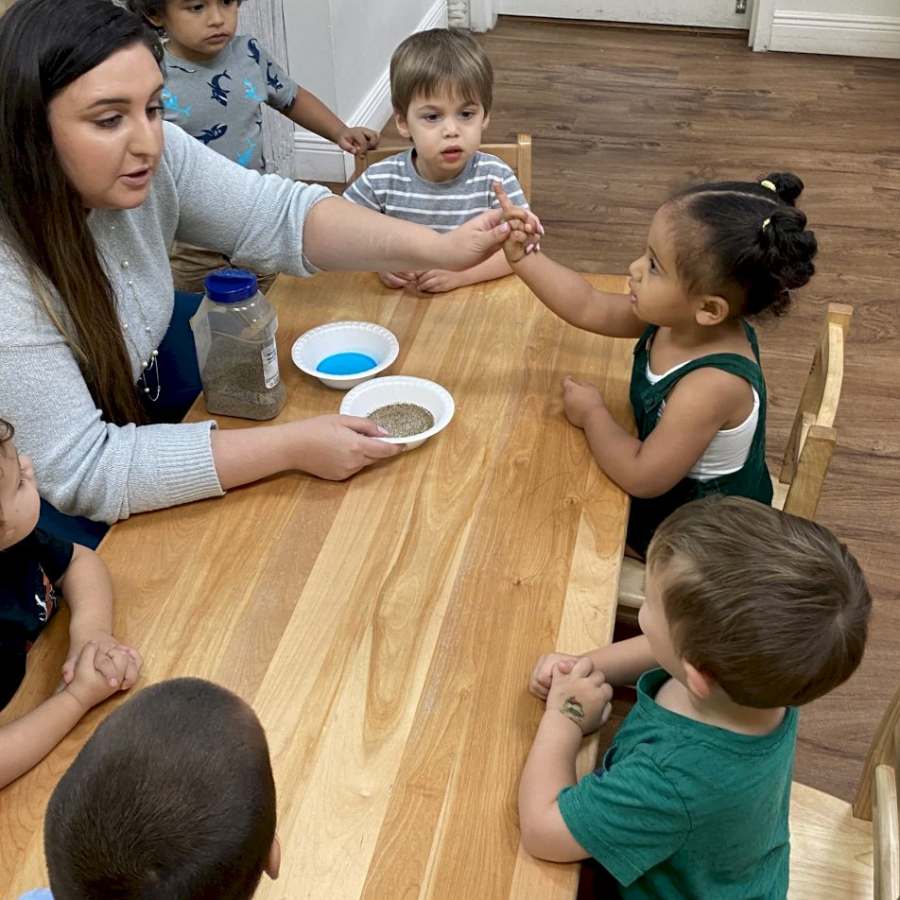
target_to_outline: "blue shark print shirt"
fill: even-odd
[[[0,670],[0,709],[6,706],[16,692],[25,675],[26,654],[58,609],[58,597],[54,585],[65,573],[71,561],[74,547],[69,541],[57,538],[37,527],[24,539],[0,552]]]
[[[280,111],[289,109],[296,98],[297,85],[253,36],[236,35],[226,47],[212,59],[201,61],[183,60],[166,51],[164,61],[166,85],[162,95],[163,117],[227,158],[247,168],[262,172],[265,168],[261,137],[262,117],[261,104],[265,103]]]

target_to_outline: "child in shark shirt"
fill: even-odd
[[[364,154],[378,145],[380,133],[364,127],[349,128],[315,96],[297,85],[254,37],[237,34],[237,0],[197,0],[189,4],[181,0],[129,0],[128,5],[167,38],[163,63],[166,85],[162,95],[163,116],[205,144],[243,167],[265,172],[261,138],[263,102],[282,113],[295,123],[339,145],[345,152]],[[229,259],[212,251],[176,243],[170,256],[177,290],[202,292],[206,273],[232,265]],[[261,290],[266,290],[274,280],[276,272],[257,273]]]

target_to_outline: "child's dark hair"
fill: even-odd
[[[673,645],[684,659],[715,681],[735,703],[755,709],[805,704],[829,692],[849,678],[862,660],[872,599],[864,576],[850,550],[823,526],[746,498],[715,495],[684,505],[666,519],[654,535],[647,554],[648,571],[657,579]]]
[[[152,18],[161,18],[165,16],[166,11],[169,0],[125,0],[126,7],[132,12],[142,17],[148,26],[154,29],[159,35],[165,35],[165,28],[151,21]],[[236,0],[238,7],[244,0]]]
[[[224,688],[203,680],[184,678],[163,682],[143,690],[110,715],[87,742],[52,794],[45,817],[45,851],[54,900],[201,900],[249,900],[255,892],[275,836],[276,814],[275,790],[265,733],[250,706]]]
[[[806,284],[816,271],[812,261],[818,248],[814,233],[806,229],[807,217],[794,204],[804,188],[802,181],[792,173],[772,173],[757,182],[726,182],[706,184],[685,189],[674,196],[667,204],[697,225],[696,229],[677,226],[673,235],[679,278],[688,293],[722,296],[736,315],[756,315],[764,312],[774,315],[784,315],[791,301],[791,291]]]
[[[487,115],[492,105],[493,70],[491,63],[481,46],[465,31],[453,28],[437,28],[412,34],[398,46],[391,58],[390,71],[392,103],[395,113],[406,116],[413,100],[418,96],[427,96],[446,91],[459,96],[465,102],[480,103]]]

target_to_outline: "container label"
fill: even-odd
[[[271,389],[278,385],[280,379],[276,343],[274,333],[261,350],[265,383],[267,389]]]
[[[189,321],[193,332],[195,347],[198,360],[198,365],[201,372],[204,370],[211,346],[211,328],[208,316],[205,310],[201,310]]]

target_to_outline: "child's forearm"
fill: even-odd
[[[558,263],[539,252],[528,254],[511,266],[514,273],[525,282],[542,303],[566,322],[582,329],[593,331],[594,318],[591,314],[604,295],[597,291],[578,273]]]
[[[586,856],[576,846],[562,819],[558,803],[560,791],[577,783],[576,760],[582,741],[582,734],[579,726],[556,710],[548,709],[543,716],[525,765],[520,782],[518,801],[522,844],[529,853],[540,858],[561,861],[571,861]]]
[[[340,135],[347,130],[347,126],[328,107],[312,94],[302,88],[298,88],[297,94],[291,107],[286,111],[286,115],[295,123],[308,130],[330,141],[336,143]]]
[[[70,621],[70,643],[81,645],[97,634],[111,634],[113,626],[113,588],[108,569],[100,556],[87,547],[76,545],[68,568],[59,583],[71,612]]]
[[[642,634],[635,637],[597,648],[583,655],[591,660],[595,668],[603,672],[607,682],[615,686],[634,685],[643,673],[658,666],[658,662],[646,636]]]
[[[583,428],[594,459],[607,476],[631,496],[648,497],[658,496],[666,491],[670,485],[662,486],[658,476],[667,474],[650,471],[644,465],[640,455],[643,444],[638,438],[624,430],[615,419],[607,407],[603,405],[591,410],[584,422]]]
[[[0,787],[7,785],[25,773],[50,753],[82,717],[86,710],[75,696],[64,689],[47,700],[38,707],[21,717],[0,727]]]
[[[502,250],[498,250],[491,258],[469,269],[460,272],[461,286],[470,285],[493,280],[511,274],[512,270]]]

